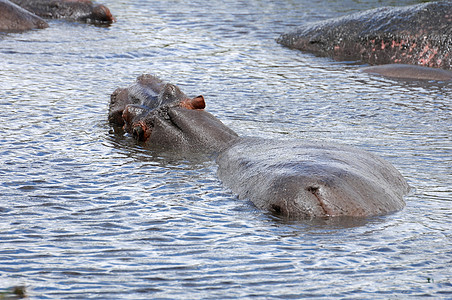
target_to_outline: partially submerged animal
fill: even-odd
[[[149,75],[141,75],[131,87],[117,89],[111,96],[109,111],[109,123],[115,127],[120,127],[139,141],[154,149],[169,150],[177,152],[206,152],[215,154],[218,165],[218,177],[241,198],[251,200],[257,207],[291,219],[344,216],[361,217],[385,214],[402,209],[405,204],[403,197],[409,190],[409,186],[403,177],[391,164],[368,152],[347,146],[296,140],[286,141],[240,137],[211,114],[205,111],[205,102],[202,96],[191,98],[182,93],[177,86],[162,81],[156,77]]]
[[[25,9],[43,18],[52,19],[64,19],[89,23],[100,24],[112,24],[115,20],[110,11],[107,7],[101,4],[96,4],[90,0],[10,0]]]
[[[426,67],[414,65],[400,64],[389,64],[383,65],[366,67],[359,69],[362,71],[371,74],[375,74],[393,78],[420,80],[448,81],[452,80],[452,71],[435,68]]]
[[[21,7],[7,0],[0,0],[0,32],[20,32],[28,30],[37,29],[41,29],[49,27],[46,21]]]
[[[403,7],[382,7],[345,16],[312,23],[307,23],[287,33],[282,34],[276,41],[287,47],[313,53],[318,55],[330,57],[336,60],[358,60],[371,65],[394,64],[408,64],[450,70],[452,59],[452,1],[434,1],[432,2]]]
[[[115,19],[108,8],[101,4],[96,4],[89,0],[0,0],[0,32],[21,32],[34,29],[43,29],[49,27],[47,22],[42,18],[51,19],[63,19],[94,24],[104,26],[115,22]]]

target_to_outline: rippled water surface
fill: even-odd
[[[90,298],[107,299],[198,298],[280,298],[327,297],[389,299],[426,296],[452,298],[452,242],[451,238],[452,172],[452,85],[438,82],[397,81],[360,73],[356,62],[338,62],[283,48],[273,40],[281,33],[302,23],[389,4],[409,4],[413,1],[177,1],[111,0],[106,3],[119,20],[112,27],[104,28],[52,20],[48,29],[0,36],[0,289],[23,284],[33,299]],[[387,216],[358,220],[321,220],[286,222],[256,209],[248,202],[239,200],[216,178],[216,164],[206,157],[172,157],[144,149],[128,138],[112,134],[106,121],[109,96],[115,88],[130,85],[138,75],[148,72],[179,85],[190,96],[205,95],[208,110],[241,135],[290,139],[319,140],[349,144],[377,153],[397,167],[413,187],[404,210]]]

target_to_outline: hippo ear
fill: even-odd
[[[205,108],[205,104],[204,97],[201,95],[191,99],[186,99],[182,101],[181,100],[180,106],[189,109],[203,109]]]
[[[204,109],[205,107],[205,101],[203,96],[201,95],[200,95],[196,97],[192,99],[191,98],[191,102],[193,109]]]

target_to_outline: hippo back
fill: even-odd
[[[391,164],[368,152],[346,146],[317,143],[303,143],[299,141],[281,141],[245,138],[219,155],[217,159],[219,178],[241,198],[251,200],[257,207],[292,219],[333,216],[349,216],[360,217],[384,214],[402,209],[405,204],[403,198],[410,188],[402,176]]]
[[[361,68],[361,71],[371,74],[374,74],[395,78],[421,80],[452,81],[452,71],[435,68],[425,67],[416,65],[394,64],[389,64],[387,65],[371,66],[369,67]]]
[[[47,28],[48,24],[44,20],[37,16],[24,9],[13,3],[7,0],[0,0],[0,32],[19,32],[34,29],[40,29]]]
[[[432,2],[403,7],[383,7],[357,13],[338,18],[329,19],[324,21],[308,23],[280,36],[276,42],[288,47],[314,53],[323,56],[328,56],[338,60],[359,60],[374,65],[397,63],[420,65],[445,69],[450,69],[452,57],[450,54],[452,42],[452,1],[434,1]]]
[[[84,22],[96,24],[110,24],[115,21],[115,20],[110,11],[106,6],[99,4],[95,4],[90,0],[10,0],[13,2],[31,12],[41,17],[51,19],[64,19]]]

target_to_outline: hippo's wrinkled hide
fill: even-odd
[[[0,32],[20,32],[33,29],[40,29],[47,28],[48,26],[47,22],[35,15],[13,3],[7,0],[0,0]]]
[[[364,72],[372,74],[376,74],[388,77],[405,79],[424,80],[448,81],[452,80],[452,71],[437,68],[433,68],[414,65],[394,64],[390,64],[386,65],[372,66],[359,69]]]
[[[112,24],[115,20],[110,11],[107,7],[101,4],[96,4],[89,0],[10,0],[25,9],[43,18],[52,19],[64,19],[96,24]]]
[[[238,137],[236,133],[227,127],[218,119],[204,110],[204,98],[200,96],[191,99],[176,86],[162,81],[154,76],[146,74],[138,77],[136,82],[127,88],[117,88],[111,96],[109,111],[109,121],[113,126],[120,127],[151,148],[191,152],[218,152]],[[187,102],[196,106],[188,108]]]
[[[113,126],[120,127],[150,148],[175,151],[172,153],[200,152],[217,155],[218,171],[219,178],[241,198],[248,198],[260,209],[267,210],[291,219],[336,216],[344,216],[359,217],[379,215],[402,209],[404,205],[403,195],[408,191],[408,184],[394,167],[380,158],[367,152],[350,147],[309,142],[268,140],[251,138],[241,138],[214,116],[204,110],[204,97],[188,98],[178,87],[150,75],[142,75],[128,88],[116,90],[111,96],[109,120]]]
[[[391,164],[372,154],[352,147],[319,143],[295,141],[282,141],[250,138],[244,139],[222,152],[217,158],[218,168],[218,175],[225,185],[229,187],[243,199],[249,199],[260,209],[267,210],[291,219],[334,216],[345,216],[360,217],[384,214],[402,209],[405,205],[403,196],[408,192],[409,188],[404,178]]]
[[[440,1],[404,7],[383,7],[346,16],[308,24],[302,26],[291,32],[282,35],[278,38],[277,42],[288,47],[324,56],[332,57],[337,60],[359,60],[372,65],[391,64],[395,63],[419,65],[436,68],[451,69],[452,51],[452,1]]]

